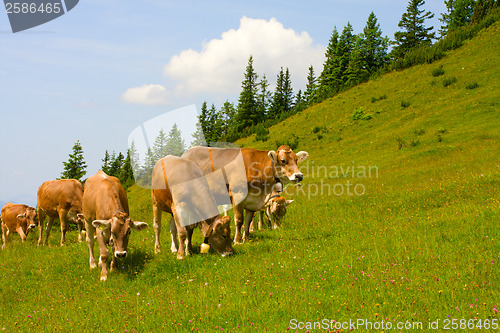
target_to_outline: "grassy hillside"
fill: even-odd
[[[269,141],[256,143],[252,137],[239,142],[241,146],[275,150],[277,142],[299,142],[295,151],[308,150],[310,157],[302,166],[305,178],[303,187],[286,189],[287,196],[294,199],[282,228],[255,232],[250,243],[234,247],[237,254],[230,258],[198,254],[179,262],[169,251],[168,218],[164,220],[162,239],[164,253],[154,255],[154,234],[149,191],[135,186],[129,189],[132,218],[150,223],[151,227],[141,233],[132,233],[129,249],[131,253],[105,283],[99,282],[99,272],[89,270],[86,244],[77,244],[75,232],[69,234],[66,247],[58,248],[59,231],[52,231],[49,248],[36,248],[36,236],[29,235],[27,244],[21,244],[14,234],[9,249],[0,252],[0,328],[9,331],[132,331],[136,332],[237,331],[276,332],[297,331],[299,322],[334,320],[338,322],[361,319],[374,323],[419,325],[426,331],[430,321],[438,320],[438,329],[452,328],[452,319],[474,319],[466,324],[485,327],[498,321],[500,306],[499,271],[500,235],[498,224],[500,217],[500,144],[499,83],[500,27],[498,23],[436,63],[386,75],[375,81],[364,84],[304,111],[271,128]],[[201,233],[195,232],[195,253],[201,241]],[[351,119],[356,110],[360,120]]]

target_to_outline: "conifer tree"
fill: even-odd
[[[167,137],[165,131],[161,128],[156,138],[155,139],[152,150],[154,155],[155,160],[158,160],[162,158],[168,154],[167,149]]]
[[[445,0],[444,2],[446,6],[448,12],[440,14],[442,16],[439,20],[444,24],[439,31],[442,36],[446,35],[449,31],[452,31],[471,22],[474,11],[475,0]]]
[[[352,50],[351,50],[349,62],[348,67],[346,70],[346,86],[353,86],[359,83],[363,82],[367,80],[369,74],[364,56],[362,47],[363,41],[360,36],[356,36],[356,41]]]
[[[180,156],[184,153],[185,149],[185,145],[184,140],[182,137],[181,131],[180,131],[177,126],[175,122],[169,133],[166,143],[166,147],[165,149],[166,153],[171,155]]]
[[[380,26],[374,13],[371,11],[362,35],[362,50],[367,69],[369,73],[373,73],[377,69],[384,65],[387,60],[387,53],[389,41],[388,37],[382,37],[382,33]]]
[[[277,77],[276,85],[271,106],[271,111],[268,118],[274,119],[278,119],[284,111],[285,98],[284,87],[285,75],[282,66]]]
[[[284,80],[283,79],[283,84],[284,110],[285,114],[288,114],[292,108],[294,104],[293,97],[293,90],[289,68],[287,67],[285,71]]]
[[[254,70],[253,65],[253,58],[254,57],[250,56],[246,69],[244,79],[242,83],[242,90],[239,97],[238,101],[237,114],[237,126],[239,131],[250,126],[258,123],[260,119],[259,118],[255,111],[257,110],[257,94],[258,86],[257,82],[258,76]]]
[[[234,104],[226,101],[221,108],[219,112],[218,120],[220,123],[220,133],[219,140],[223,139],[226,140],[229,133],[233,127],[236,113],[236,109],[234,108]]]
[[[307,106],[311,105],[314,100],[316,96],[317,90],[317,80],[315,75],[313,66],[311,65],[309,68],[307,79],[306,91],[304,92],[304,96],[305,102]]]
[[[111,157],[108,151],[106,149],[104,158],[102,160],[103,163],[101,167],[101,170],[107,174],[109,174],[109,170],[111,162]]]
[[[86,174],[86,170],[87,166],[84,160],[83,151],[80,141],[78,140],[74,145],[72,149],[72,154],[70,154],[67,162],[63,162],[64,169],[61,175],[60,179],[74,179],[82,181],[82,177]]]
[[[356,40],[356,36],[352,34],[353,30],[352,25],[348,22],[344,28],[341,35],[340,34],[337,50],[338,57],[340,58],[339,70],[342,83],[344,83],[348,81],[347,75],[347,71],[351,57],[351,53],[353,49]]]
[[[202,130],[200,122],[198,121],[196,124],[196,131],[193,133],[192,134],[193,139],[191,142],[191,147],[196,146],[207,146],[207,145],[204,134]]]
[[[155,159],[155,155],[152,148],[148,147],[145,157],[144,163],[142,168],[140,172],[140,176],[138,180],[139,185],[143,186],[144,187],[150,187],[151,185],[152,173],[154,166],[157,160]]]
[[[472,23],[477,23],[480,21],[490,13],[494,8],[498,8],[499,6],[500,1],[498,0],[476,0],[474,7],[474,11],[472,16],[471,19]]]
[[[123,164],[124,158],[123,154],[120,151],[112,160],[109,167],[109,171],[108,175],[113,176],[118,178]],[[113,156],[115,156],[115,154],[113,151]]]
[[[332,33],[325,55],[325,62],[323,68],[323,70],[320,75],[319,80],[318,94],[322,97],[319,98],[324,98],[337,91],[342,83],[341,79],[340,66],[340,58],[338,54],[338,43],[339,35],[336,26]]]
[[[408,11],[403,14],[398,26],[399,27],[405,29],[402,31],[398,31],[394,34],[395,40],[393,43],[395,45],[390,54],[395,58],[400,58],[408,51],[421,45],[430,45],[435,37],[435,33],[431,31],[435,28],[433,26],[426,28],[424,24],[425,20],[434,18],[434,14],[428,11],[420,10],[420,7],[425,4],[425,0],[410,0],[406,10]]]
[[[134,177],[131,159],[130,149],[127,149],[127,154],[124,160],[123,161],[118,177],[122,185],[125,189],[131,186],[134,182]]]
[[[268,117],[268,113],[271,103],[272,97],[272,93],[268,90],[269,84],[265,74],[264,74],[259,84],[259,92],[257,98],[257,113],[260,119],[262,120],[267,118]]]

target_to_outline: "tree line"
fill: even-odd
[[[400,69],[400,62],[409,51],[431,46],[434,41],[444,38],[449,34],[466,25],[479,22],[498,6],[498,0],[444,0],[447,12],[441,14],[440,22],[444,23],[439,32],[441,37],[437,39],[433,26],[426,27],[425,21],[433,18],[434,14],[423,9],[424,0],[410,0],[397,26],[402,30],[395,32],[393,41],[383,35],[376,16],[372,11],[361,34],[354,34],[352,25],[348,22],[340,33],[334,26],[325,54],[325,59],[321,73],[317,77],[313,66],[309,66],[306,89],[293,93],[290,69],[282,67],[276,77],[276,84],[273,93],[269,89],[269,81],[264,73],[260,79],[253,66],[254,58],[250,55],[245,71],[237,104],[227,101],[218,109],[213,103],[210,108],[205,100],[202,105],[199,121],[199,125],[204,134],[208,144],[219,141],[230,142],[255,133],[264,137],[268,127],[310,106],[331,97],[340,92],[390,70]]]

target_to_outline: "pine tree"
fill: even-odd
[[[369,73],[373,73],[377,69],[384,65],[388,61],[387,53],[389,41],[388,37],[382,37],[382,32],[375,15],[372,11],[369,16],[365,27],[362,36],[363,41],[362,46],[362,50],[367,69]]]
[[[500,2],[499,0],[476,0],[474,7],[474,11],[470,21],[473,23],[477,23],[480,21],[490,13],[493,9],[498,7]]]
[[[138,175],[140,172],[140,157],[138,152],[134,141],[132,139],[132,141],[129,146],[128,151],[128,152],[130,156],[130,163],[134,173],[134,175]]]
[[[369,73],[367,67],[362,47],[363,41],[360,36],[356,36],[356,42],[352,50],[351,49],[349,64],[345,74],[347,79],[345,84],[348,86],[353,86],[359,83],[366,81],[368,78]]]
[[[294,113],[298,112],[307,108],[307,102],[304,95],[303,95],[301,90],[299,88],[299,90],[295,97],[295,101],[294,105],[293,110]]]
[[[113,176],[118,178],[123,164],[124,158],[123,154],[120,151],[117,156],[112,159],[109,167],[109,171],[108,175]],[[112,156],[116,156],[115,155],[114,151]]]
[[[313,66],[311,65],[309,68],[307,79],[306,91],[304,92],[304,96],[305,102],[307,106],[311,105],[314,100],[315,100],[317,91],[317,79],[316,79]]]
[[[277,77],[276,85],[271,106],[271,111],[269,115],[269,119],[278,119],[285,110],[285,96],[284,87],[285,75],[282,66]]]
[[[439,20],[444,24],[439,31],[442,36],[446,35],[449,31],[452,31],[471,22],[474,11],[475,4],[475,0],[444,0],[447,9],[447,13],[442,13],[441,16],[442,16]]]
[[[352,25],[348,22],[344,28],[341,35],[340,34],[337,50],[338,57],[340,58],[339,70],[342,83],[346,83],[348,79],[347,75],[347,71],[351,57],[351,53],[355,45],[356,37],[353,33],[353,29]]]
[[[400,58],[408,51],[420,45],[431,45],[433,39],[435,39],[435,33],[431,31],[435,28],[432,26],[427,29],[424,25],[425,20],[433,18],[435,16],[431,12],[419,9],[426,2],[423,0],[410,0],[407,8],[407,12],[403,14],[398,26],[404,29],[404,31],[399,31],[394,34],[395,40],[393,43],[395,45],[390,54],[395,58]]]
[[[184,153],[185,149],[185,145],[184,140],[182,137],[181,131],[180,131],[177,126],[175,122],[169,133],[166,143],[166,153],[171,155],[180,156]]]
[[[164,128],[161,128],[156,138],[152,149],[154,156],[155,159],[158,160],[162,158],[168,154],[166,146],[167,146],[167,138],[166,134],[163,129]]]
[[[125,189],[131,186],[134,182],[134,175],[132,166],[131,159],[130,149],[127,149],[127,154],[124,160],[123,161],[118,177],[122,185]]]
[[[207,146],[207,145],[204,134],[199,121],[196,124],[196,131],[193,133],[192,134],[193,139],[191,142],[191,147],[198,146]]]
[[[74,179],[82,181],[82,177],[86,174],[86,170],[87,166],[84,161],[83,150],[79,139],[74,145],[72,149],[73,153],[69,155],[69,158],[67,162],[63,162],[64,169],[61,175],[60,179]]]
[[[150,187],[151,185],[152,174],[154,166],[157,160],[155,159],[155,155],[151,147],[148,147],[145,157],[145,160],[142,168],[140,172],[139,179],[137,179],[138,184],[141,186],[146,187]]]
[[[283,83],[283,94],[284,102],[283,100],[284,112],[285,114],[289,114],[289,113],[293,107],[294,103],[293,98],[293,89],[289,69],[287,66],[285,73]]]
[[[254,70],[253,65],[253,58],[254,57],[250,56],[242,85],[242,90],[239,97],[238,101],[237,114],[237,118],[238,130],[240,131],[252,125],[257,124],[260,120],[257,115],[255,111],[257,110],[257,94],[258,86],[257,81],[258,77]]]
[[[236,109],[234,108],[234,104],[226,100],[219,112],[219,116],[218,119],[220,123],[221,132],[219,139],[227,140],[228,135],[233,127],[234,127],[234,123],[236,114]]]
[[[323,99],[336,92],[340,87],[342,83],[341,79],[340,66],[340,58],[338,54],[338,43],[339,35],[336,26],[332,33],[325,55],[325,62],[323,68],[323,70],[320,75],[319,80],[318,94],[322,97],[319,98]]]
[[[259,90],[260,88],[257,98],[257,112],[256,112],[261,120],[267,118],[272,99],[272,93],[268,90],[269,84],[265,74],[264,74],[259,84]]]
[[[102,160],[103,163],[101,167],[101,170],[107,174],[109,174],[109,170],[111,162],[111,157],[108,151],[106,149],[104,158]]]

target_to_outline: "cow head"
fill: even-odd
[[[84,226],[84,222],[85,222],[83,214],[81,213],[81,209],[71,209],[68,213],[68,219],[78,225]]]
[[[226,216],[222,217],[219,214],[210,224],[206,221],[202,221],[201,225],[201,229],[204,237],[208,237],[208,241],[211,247],[224,257],[225,256],[233,254],[232,243],[230,227],[230,217]]]
[[[28,233],[30,229],[34,229],[36,226],[35,222],[36,222],[37,213],[36,209],[32,207],[28,207],[23,214],[21,214],[17,215],[17,217],[20,221],[20,222],[24,224],[25,222],[26,226],[27,230],[26,229],[26,234]]]
[[[308,153],[304,151],[301,151],[296,154],[286,145],[281,145],[277,151],[269,151],[268,154],[274,164],[276,170],[276,174],[281,181],[286,183],[290,182],[294,182],[298,183],[303,180],[303,175],[298,168],[297,164],[303,161],[308,157]]]
[[[283,197],[281,196],[277,196],[279,197],[272,198],[267,204],[267,211],[270,216],[271,214],[272,220],[276,223],[276,227],[280,227],[280,221],[284,216],[286,214],[287,206],[293,202],[295,200],[287,200]]]
[[[149,225],[144,222],[135,222],[131,220],[127,213],[117,211],[111,219],[107,220],[94,220],[91,224],[95,227],[103,230],[103,236],[105,240],[113,245],[113,255],[117,258],[124,258],[127,254],[127,248],[130,234],[132,229],[139,231],[143,230]]]

